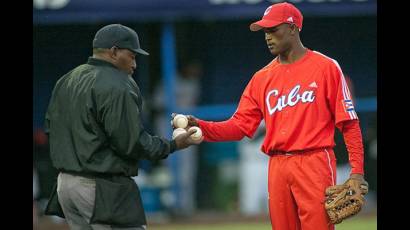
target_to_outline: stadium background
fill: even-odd
[[[43,132],[43,120],[52,89],[57,79],[74,67],[85,62],[92,52],[91,43],[95,32],[105,24],[121,23],[135,29],[139,34],[142,46],[151,56],[138,58],[138,68],[134,76],[144,96],[146,111],[144,118],[145,125],[150,132],[170,137],[170,127],[162,128],[161,118],[166,117],[172,112],[192,114],[200,118],[214,120],[225,120],[234,112],[241,93],[254,72],[266,65],[273,58],[266,47],[263,33],[251,33],[248,28],[249,24],[259,18],[268,5],[279,1],[257,0],[201,0],[195,1],[183,0],[119,1],[89,0],[85,2],[80,0],[33,0],[33,198],[38,208],[37,212],[40,229],[60,229],[64,224],[64,220],[42,216],[42,212],[57,172],[52,168],[48,154],[47,141]],[[203,143],[194,151],[174,154],[164,162],[141,162],[142,174],[136,179],[142,192],[144,204],[152,228],[165,229],[163,223],[192,223],[196,226],[210,222],[258,222],[264,224],[260,229],[269,229],[269,221],[266,208],[260,200],[255,200],[262,195],[242,192],[246,186],[263,186],[266,182],[264,178],[259,178],[251,169],[267,159],[258,150],[257,141],[245,140],[241,142]],[[377,75],[377,26],[376,0],[299,0],[292,2],[304,13],[304,22],[301,37],[305,46],[323,53],[337,60],[348,77],[361,123],[365,147],[366,178],[370,185],[368,204],[360,216],[374,227],[367,228],[352,220],[351,224],[362,229],[375,229],[377,194],[377,115],[376,87]],[[198,82],[197,102],[183,107],[177,102],[175,92],[178,88],[178,77],[184,74],[187,66],[194,66]],[[346,173],[347,154],[341,135],[337,132],[335,136],[339,178],[341,181]],[[261,202],[257,207],[248,204],[253,202]],[[246,178],[254,175],[253,184]],[[176,224],[172,229],[185,229]],[[250,155],[258,155],[259,159],[249,158]]]

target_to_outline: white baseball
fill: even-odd
[[[191,139],[195,140],[199,140],[202,136],[202,130],[198,127],[194,126],[190,128],[189,129],[188,131],[192,129],[194,129],[197,131],[189,137],[191,137]]]
[[[173,123],[176,128],[186,128],[188,124],[188,119],[185,115],[179,114],[175,116],[173,120]]]
[[[181,134],[188,132],[184,129],[182,128],[178,128],[174,130],[172,135],[172,139],[174,139]]]

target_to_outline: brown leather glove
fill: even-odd
[[[365,202],[364,195],[368,193],[368,183],[364,179],[362,175],[358,174],[352,174],[350,178],[342,185],[337,185],[328,187],[325,192],[326,197],[325,202],[325,208],[332,224],[336,224],[340,223],[345,219],[349,217],[353,216],[360,212],[361,209]]]

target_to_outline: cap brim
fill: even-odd
[[[149,53],[144,50],[140,48],[138,49],[133,49],[134,52],[144,55],[149,55]]]
[[[265,28],[275,27],[276,26],[283,23],[282,21],[269,20],[263,19],[261,20],[260,20],[251,24],[250,26],[250,30],[253,31],[257,31],[262,29]]]

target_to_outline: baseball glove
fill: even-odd
[[[340,223],[345,219],[349,217],[353,216],[360,212],[361,209],[365,202],[364,196],[368,191],[368,183],[364,180],[349,178],[344,184],[340,185],[331,186],[326,189],[325,193],[326,197],[325,202],[325,208],[328,215],[332,224],[336,224]]]

